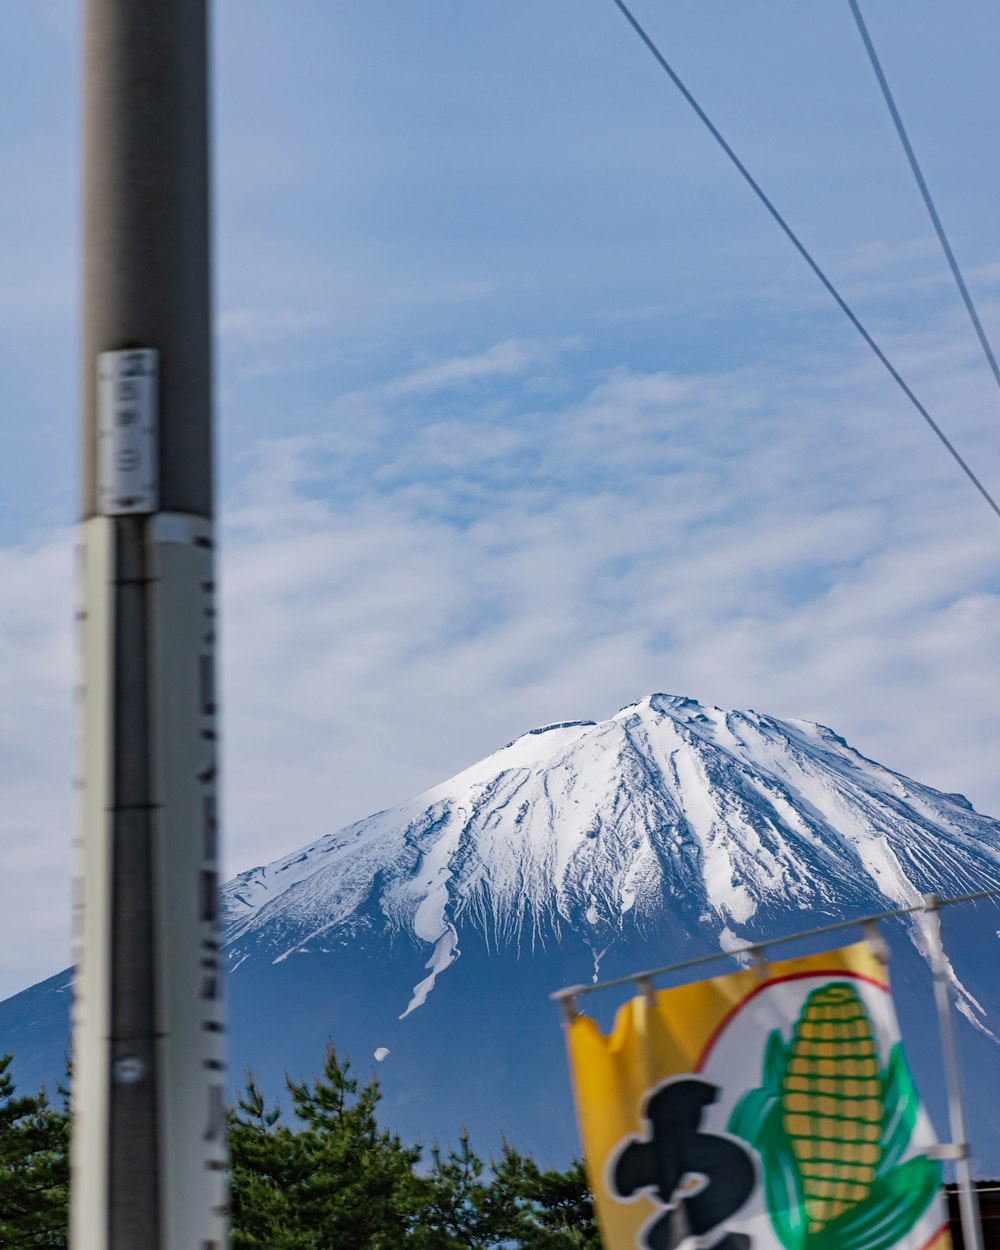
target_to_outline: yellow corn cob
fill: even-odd
[[[868,1197],[880,1159],[883,1116],[881,1069],[877,1047],[865,1009],[852,986],[842,982],[823,987],[809,995],[796,1024],[782,1092],[783,1127],[791,1142],[800,1175],[809,1232],[817,1232],[849,1208]]]

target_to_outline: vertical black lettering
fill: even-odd
[[[208,1120],[203,1140],[209,1142],[220,1140],[223,1134],[224,1124],[223,1085],[213,1085],[208,1088],[209,1097]]]
[[[214,863],[217,857],[218,847],[218,821],[216,796],[212,794],[205,794],[202,801],[203,823],[203,856],[209,862]]]
[[[212,653],[199,656],[199,674],[200,710],[203,715],[214,716],[216,711],[214,660]]]
[[[214,924],[218,917],[218,897],[217,874],[214,870],[202,870],[200,874],[200,914],[203,921]]]

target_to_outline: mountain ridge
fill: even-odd
[[[222,888],[227,945],[238,951],[244,938],[262,929],[291,939],[273,958],[285,959],[348,923],[381,880],[378,903],[386,925],[430,946],[429,976],[416,985],[406,1013],[423,1004],[442,973],[460,956],[459,928],[469,924],[497,946],[557,940],[566,926],[591,934],[594,956],[620,933],[627,912],[638,925],[654,925],[666,899],[701,899],[698,920],[715,926],[721,943],[738,940],[738,934],[765,904],[833,915],[841,896],[862,894],[876,911],[880,900],[901,907],[916,906],[928,888],[947,895],[1000,884],[1000,824],[976,812],[964,796],[941,793],[870,760],[827,726],[705,706],[690,697],[653,694],[624,707],[605,721],[559,722],[532,730],[435,787],[263,866],[248,870]],[[927,951],[919,917],[911,926],[917,947]]]
[[[449,1139],[464,1122],[479,1140],[505,1133],[516,1145],[562,1163],[576,1146],[554,989],[729,950],[734,945],[810,930],[825,923],[919,904],[927,891],[947,897],[1000,885],[1000,821],[976,812],[965,797],[937,791],[871,760],[825,725],[703,705],[690,698],[653,693],[600,721],[562,721],[530,730],[441,784],[232,879],[222,888],[221,935],[227,965],[234,1073],[250,1067],[266,1093],[279,1094],[285,1071],[306,1075],[320,1066],[324,1044],[378,1067],[388,1121],[409,1137]],[[980,1096],[969,1109],[990,1170],[1000,1165],[1000,1073],[992,1031],[1000,1012],[993,957],[999,926],[994,902],[947,908],[946,937],[963,1015],[962,1046]],[[941,1129],[945,1123],[930,983],[926,921],[919,913],[884,926],[893,951],[893,981],[910,1060]],[[19,1082],[59,1079],[69,1034],[65,972],[0,1004],[0,1051],[13,1050]],[[587,996],[587,1007],[604,1026],[629,989]],[[736,965],[724,956],[706,974]]]

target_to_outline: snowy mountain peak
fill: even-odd
[[[618,976],[913,903],[930,889],[946,897],[994,886],[1000,879],[1000,823],[974,812],[965,797],[937,792],[868,759],[823,725],[704,705],[691,698],[655,692],[601,721],[557,722],[533,730],[412,800],[335,832],[272,863],[242,873],[222,889],[235,1078],[249,1066],[269,1099],[282,1094],[284,1076],[310,1073],[330,1041],[360,1069],[377,1062],[388,1115],[409,1138],[451,1140],[459,1123],[563,1162],[576,1148],[557,1013],[546,996],[559,986]],[[965,1071],[975,1076],[967,1139],[976,1144],[981,1175],[995,1175],[1000,1151],[996,1041],[1000,1012],[994,971],[998,918],[994,903],[948,908],[943,924],[960,1007],[976,1028],[958,1029]],[[886,927],[897,1005],[912,1069],[943,1132],[947,1127],[922,914]],[[33,1057],[17,1079],[28,1089],[60,1077],[69,1037],[66,972],[0,1005],[0,1050]],[[605,1027],[629,985],[584,999],[586,1010]]]
[[[693,698],[654,693],[622,709],[608,720],[561,722],[530,731],[456,776],[409,801],[356,823],[266,867],[245,871],[224,888],[224,913],[233,967],[254,948],[276,961],[388,931],[407,935],[428,952],[427,969],[403,1014],[421,1006],[441,973],[459,956],[464,933],[498,946],[557,943],[565,932],[584,936],[596,957],[630,928],[653,929],[669,916],[676,927],[725,943],[766,930],[792,931],[833,918],[917,903],[925,890],[951,895],[1000,883],[1000,823],[974,812],[965,797],[937,792],[865,758],[826,726],[703,705]]]

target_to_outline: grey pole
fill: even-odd
[[[75,1124],[71,1179],[71,1238],[74,1250],[209,1250],[224,1244],[224,1168],[221,1113],[224,1070],[215,902],[217,848],[210,302],[207,0],[85,0],[84,306],[82,396],[80,875],[77,896],[77,976],[74,1007]]]
[[[133,347],[155,347],[161,355],[159,508],[210,517],[213,511],[211,408],[209,204],[206,0],[85,0],[85,148],[83,442],[83,517],[97,515],[97,423],[94,363],[99,353]]]
[[[948,963],[943,944],[940,913],[941,900],[935,894],[926,894],[924,899],[931,949],[935,999],[937,1008],[948,1103],[950,1131],[954,1153],[943,1156],[954,1158],[956,1171],[963,1242],[966,1250],[983,1250],[982,1229],[977,1196],[971,1175],[969,1148],[961,1090],[961,1081],[952,1013],[952,994]]]

